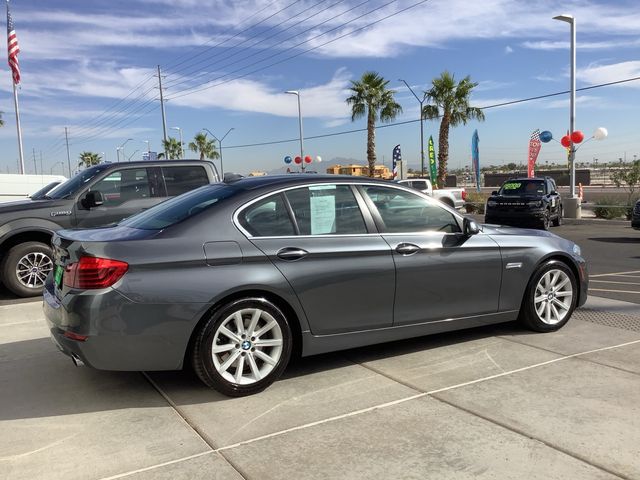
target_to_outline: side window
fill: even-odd
[[[104,198],[104,206],[108,207],[120,205],[128,201],[150,197],[150,190],[147,169],[144,168],[140,169],[126,169],[112,173],[92,186],[90,191],[100,191]]]
[[[460,228],[454,215],[440,206],[412,193],[393,188],[373,186],[362,187],[366,194],[375,205],[384,224],[384,233],[406,233],[428,231],[459,232]]]
[[[253,236],[259,237],[266,236],[288,236],[295,235],[294,227],[281,194],[276,194],[260,201],[245,209],[239,216],[239,223]]]
[[[346,185],[317,185],[288,191],[286,195],[291,205],[301,235],[348,234],[367,234],[367,229],[362,214],[350,186]]]
[[[148,173],[151,195],[153,197],[165,197],[167,196],[161,169],[160,167],[152,167],[147,169],[147,175]]]
[[[419,190],[426,190],[427,188],[426,181],[422,180],[412,181],[412,187]]]
[[[201,186],[209,184],[209,180],[204,168],[200,166],[176,166],[174,167],[163,167],[162,170],[166,186],[167,195],[171,197],[179,195],[195,189]]]

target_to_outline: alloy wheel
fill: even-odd
[[[30,252],[19,259],[16,265],[16,275],[20,283],[27,288],[38,289],[43,287],[47,276],[53,270],[53,263],[49,256],[40,252]]]
[[[220,325],[214,335],[211,351],[214,366],[217,371],[226,381],[240,385],[250,385],[263,379],[271,373],[278,364],[283,350],[283,333],[278,323],[272,315],[265,311],[257,308],[246,308],[237,311],[228,316]]]
[[[564,271],[557,269],[553,269],[546,272],[539,280],[535,290],[534,305],[535,310],[538,317],[541,321],[549,325],[555,325],[563,321],[571,309],[573,298],[573,289],[571,280],[568,275]]]

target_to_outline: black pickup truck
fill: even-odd
[[[18,296],[26,297],[40,294],[46,277],[52,268],[50,241],[54,232],[61,229],[98,227],[118,222],[124,218],[173,197],[207,184],[219,181],[217,170],[212,162],[195,160],[174,160],[99,164],[82,171],[39,199],[0,203],[0,277],[7,288]]]
[[[555,227],[561,225],[563,216],[563,208],[562,199],[557,190],[555,182],[552,178],[546,177],[544,178],[515,178],[504,182],[499,191],[493,191],[487,202],[485,216],[485,223],[540,228],[547,230],[552,222]]]

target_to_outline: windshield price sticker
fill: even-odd
[[[512,183],[507,183],[503,185],[503,189],[506,190],[515,190],[519,189],[522,185],[522,183],[516,182],[510,182]]]

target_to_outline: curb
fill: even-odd
[[[631,221],[623,220],[612,220],[593,218],[587,218],[573,219],[564,217],[562,222],[566,225],[576,225],[593,224],[602,225],[623,226],[627,226],[631,227]]]

